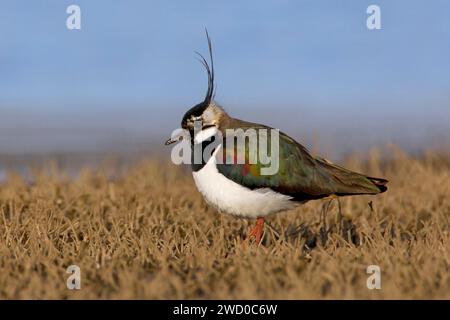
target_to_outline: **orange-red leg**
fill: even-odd
[[[257,219],[255,227],[251,230],[247,237],[246,241],[249,241],[251,237],[255,237],[255,243],[258,244],[260,243],[263,231],[264,223],[264,218],[261,217],[257,218]]]

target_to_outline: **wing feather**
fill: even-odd
[[[234,147],[227,143],[230,137],[225,135],[222,153],[223,157],[223,164],[218,164],[218,171],[230,179],[251,189],[268,188],[292,197],[296,200],[301,201],[323,198],[332,195],[377,194],[386,190],[387,180],[369,177],[346,169],[321,158],[312,156],[306,148],[287,135],[279,132],[279,169],[274,175],[263,175],[260,169],[271,166],[261,162],[259,156],[256,163],[250,163],[249,140],[239,149],[234,142]],[[267,126],[235,120],[231,128],[252,129],[264,136],[260,131],[270,132]],[[245,153],[245,163],[237,163],[237,155],[240,151]],[[260,146],[258,139],[258,156]]]

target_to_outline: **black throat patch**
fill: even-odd
[[[193,172],[196,172],[202,169],[209,160],[217,147],[212,143],[216,142],[217,136],[214,136],[206,141],[204,141],[200,144],[195,145],[191,141],[191,167]]]

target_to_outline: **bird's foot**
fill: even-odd
[[[245,244],[253,237],[255,238],[255,242],[258,246],[260,244],[262,236],[264,224],[264,218],[261,217],[257,218],[257,219],[255,227],[250,231],[248,235],[244,241],[244,245]]]

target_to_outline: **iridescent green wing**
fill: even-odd
[[[266,188],[291,196],[298,200],[316,199],[334,194],[338,195],[376,193],[381,191],[370,178],[335,165],[323,159],[313,157],[304,147],[288,136],[280,132],[278,136],[278,149],[271,138],[276,135],[267,127],[255,124],[241,123],[246,136],[245,143],[238,143],[238,138],[224,133],[224,142],[222,146],[222,164],[217,165],[219,172],[235,182],[251,189]],[[258,143],[250,143],[248,129],[256,131]],[[268,141],[265,145],[259,142],[264,140]],[[255,147],[257,152],[257,158],[255,162]],[[229,142],[234,138],[234,143]],[[265,154],[269,157],[260,156]]]

